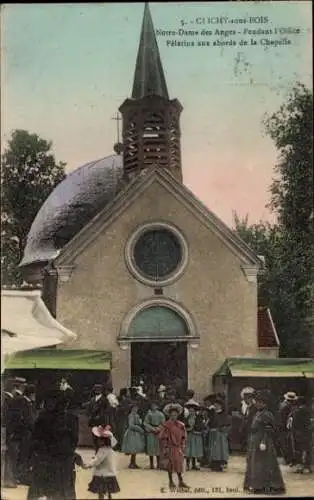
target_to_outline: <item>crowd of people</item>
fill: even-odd
[[[147,394],[143,383],[129,389],[122,389],[117,397],[110,386],[95,385],[90,400],[82,405],[87,416],[96,456],[88,465],[76,451],[79,440],[79,419],[72,387],[63,379],[55,390],[47,392],[40,407],[36,404],[36,388],[22,379],[6,379],[2,401],[2,441],[5,445],[3,459],[3,487],[15,487],[19,484],[29,485],[28,500],[36,500],[44,496],[51,500],[72,500],[76,498],[75,489],[76,466],[85,468],[93,467],[95,473],[87,489],[103,498],[119,491],[119,485],[117,480],[114,449],[130,456],[129,469],[138,469],[137,455],[145,452],[149,461],[149,466],[167,472],[170,489],[176,488],[173,475],[177,475],[179,488],[189,488],[183,477],[184,471],[205,469],[223,473],[227,469],[235,414],[240,415],[241,450],[247,454],[247,465],[244,482],[244,489],[256,493],[284,493],[285,487],[277,459],[278,455],[298,473],[311,472],[313,448],[313,410],[304,398],[292,392],[286,393],[275,409],[270,407],[270,395],[268,391],[256,391],[250,387],[243,388],[239,408],[226,406],[224,394],[210,394],[202,401],[197,401],[192,389],[181,395],[170,387],[160,385],[154,394]]]

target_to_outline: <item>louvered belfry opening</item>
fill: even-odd
[[[157,168],[168,169],[178,180],[182,181],[181,158],[180,137],[181,133],[180,130],[179,119],[182,107],[178,101],[165,99],[159,96],[148,96],[137,101],[129,99],[119,108],[123,118],[123,147],[124,169],[126,178],[130,179],[141,171],[152,167]]]
[[[167,169],[182,183],[182,178],[179,118],[183,108],[177,99],[170,100],[152,19],[148,3],[145,3],[144,12],[136,61],[131,99],[126,100],[119,109],[123,122],[123,158],[125,179],[130,180],[142,171],[151,168]]]

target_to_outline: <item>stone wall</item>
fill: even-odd
[[[130,349],[122,350],[117,341],[123,320],[131,309],[142,302],[154,297],[154,289],[137,281],[129,271],[125,261],[125,245],[132,232],[142,224],[152,221],[163,221],[175,225],[182,233],[188,244],[188,263],[182,276],[174,283],[163,288],[163,298],[168,298],[181,304],[190,314],[200,338],[199,348],[188,347],[188,369],[189,385],[201,396],[211,390],[211,376],[228,356],[257,356],[257,290],[256,283],[248,281],[241,267],[240,258],[231,251],[212,230],[207,227],[170,192],[156,181],[145,192],[108,227],[95,237],[76,259],[75,268],[68,282],[58,285],[57,316],[58,320],[77,334],[78,338],[69,348],[96,349],[113,351],[113,383],[116,390],[130,384]]]

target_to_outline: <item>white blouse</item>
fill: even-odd
[[[101,447],[97,452],[95,458],[90,461],[86,466],[94,468],[93,475],[98,476],[111,477],[116,476],[117,472],[116,465],[116,454],[111,448],[105,447]]]

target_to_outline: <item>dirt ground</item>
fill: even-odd
[[[188,471],[185,475],[185,481],[190,487],[190,492],[168,492],[168,486],[167,475],[164,471],[148,470],[148,458],[144,455],[138,456],[138,465],[143,469],[139,470],[127,470],[128,458],[118,452],[118,468],[119,472],[118,479],[120,485],[121,493],[112,496],[117,499],[154,498],[206,498],[243,497],[248,496],[243,493],[242,486],[245,468],[245,457],[232,455],[226,471],[221,473],[213,472],[206,469],[199,471]],[[283,497],[297,496],[314,497],[314,474],[299,475],[293,472],[288,466],[280,465],[286,485],[287,493]],[[92,475],[92,470],[86,470],[78,469],[76,483],[77,500],[97,499],[96,495],[88,492],[87,487]],[[16,489],[2,489],[1,500],[27,500],[27,487],[20,486]],[[77,450],[86,462],[93,456],[93,450]]]

